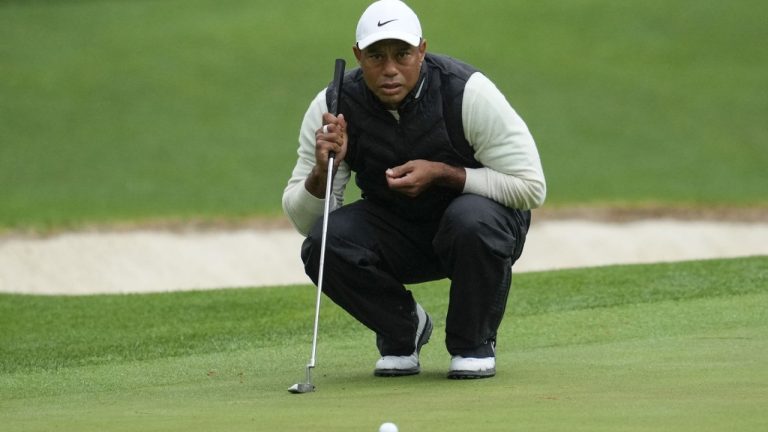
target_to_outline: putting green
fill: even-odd
[[[523,275],[518,278],[523,297],[511,298],[519,303],[532,295],[530,287],[557,290],[556,286],[587,276],[606,285],[592,287],[602,306],[573,306],[573,296],[565,295],[526,313],[511,309],[500,332],[497,375],[494,379],[459,382],[445,379],[448,357],[441,342],[444,284],[416,291],[436,317],[435,339],[422,350],[422,375],[392,379],[373,378],[371,369],[376,357],[372,336],[328,302],[324,303],[315,393],[294,396],[285,390],[302,379],[309,349],[309,328],[246,350],[222,346],[221,351],[130,361],[109,359],[109,347],[81,366],[24,368],[0,375],[0,421],[10,431],[68,430],[163,431],[253,430],[308,431],[375,431],[383,421],[394,421],[402,431],[531,430],[666,430],[685,431],[720,430],[759,431],[768,421],[765,407],[768,400],[768,294],[765,290],[766,258],[648,266],[629,266]],[[681,279],[669,281],[669,289],[641,302],[627,302],[622,295],[622,282],[662,271]],[[296,308],[299,304],[289,298],[297,291],[309,301],[313,291],[305,287],[251,292],[279,308]],[[727,273],[740,292],[725,292],[714,273],[705,269],[751,268],[749,274]],[[117,309],[123,301],[147,298],[147,305],[162,298],[157,296],[110,297]],[[692,283],[699,288],[697,296],[686,298],[673,288]],[[197,304],[180,295],[167,295],[178,300],[176,315]],[[235,292],[202,293],[192,299],[225,297]],[[266,333],[280,331],[278,317],[275,324],[262,321]],[[89,322],[71,322],[73,333],[89,326]],[[60,350],[55,341],[39,342]],[[4,352],[6,362],[14,356]]]

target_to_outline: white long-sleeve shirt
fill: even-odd
[[[471,193],[489,198],[511,208],[530,209],[538,207],[543,204],[546,194],[546,184],[536,144],[526,125],[494,84],[480,72],[475,72],[467,81],[463,95],[462,116],[465,137],[474,151],[474,158],[482,164],[483,168],[465,168],[466,178],[463,193]],[[323,89],[311,103],[304,116],[299,135],[298,159],[283,194],[282,204],[286,215],[300,233],[306,235],[323,211],[324,199],[315,197],[305,189],[305,181],[315,165],[315,131],[322,127],[322,116],[328,109]],[[331,211],[343,205],[344,190],[351,177],[350,166],[342,161],[334,178],[330,207]]]

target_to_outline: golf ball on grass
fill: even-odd
[[[398,430],[397,426],[393,423],[389,422],[384,422],[379,428],[379,432],[398,432]]]

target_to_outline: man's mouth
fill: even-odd
[[[397,83],[385,83],[380,86],[380,87],[383,93],[388,94],[393,94],[398,93],[401,87],[402,87],[401,84]]]

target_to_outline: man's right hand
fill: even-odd
[[[313,195],[319,198],[324,198],[327,176],[329,155],[332,151],[335,156],[333,169],[334,173],[338,168],[339,164],[343,161],[347,151],[347,145],[346,122],[342,113],[336,116],[330,113],[324,113],[322,121],[324,126],[315,132],[316,139],[315,148],[315,165],[305,182],[306,189]]]

